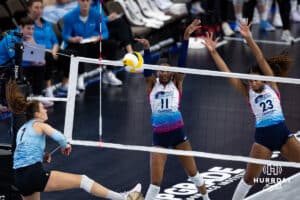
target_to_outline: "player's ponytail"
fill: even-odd
[[[277,56],[272,57],[266,60],[272,69],[275,76],[287,76],[293,62],[291,58],[285,52]]]
[[[21,92],[15,80],[10,79],[6,86],[6,97],[8,106],[11,111],[16,114],[24,114],[26,111],[27,102],[25,97]]]
[[[34,114],[39,111],[39,101],[34,100],[32,101],[27,101],[25,96],[22,93],[15,80],[10,79],[6,87],[6,93],[7,103],[9,108],[13,113],[18,114],[26,114],[27,120],[34,118]]]
[[[287,76],[293,62],[293,60],[288,56],[286,52],[285,52],[281,54],[267,59],[266,60],[270,66],[274,74],[274,76],[279,76],[283,77]],[[263,74],[258,64],[255,64],[250,68],[249,73],[260,74],[262,75]]]

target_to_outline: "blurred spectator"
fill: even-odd
[[[294,37],[292,35],[290,31],[291,27],[290,18],[291,7],[291,3],[290,0],[277,0],[278,5],[280,14],[282,20],[283,28],[282,26],[283,31],[282,34],[281,39],[286,41],[290,43],[291,43],[294,41]]]
[[[269,23],[267,19],[268,17],[268,13],[266,10],[266,4],[265,0],[233,0],[233,2],[235,10],[235,14],[237,22],[235,24],[234,23],[232,28],[236,31],[239,31],[239,27],[237,25],[239,20],[240,21],[243,17],[243,6],[245,7],[244,10],[244,17],[249,19],[249,21],[252,21],[253,18],[254,8],[257,7],[259,14],[260,20],[259,29],[262,31],[275,31],[275,28]]]
[[[51,24],[43,19],[41,17],[43,10],[43,1],[41,0],[29,0],[28,5],[28,13],[31,18],[35,21],[34,28],[35,30],[33,35],[36,42],[38,44],[45,46],[45,48],[51,50],[51,53],[47,52],[46,53],[45,77],[46,85],[46,89],[45,96],[49,97],[53,97],[53,90],[51,86],[51,81],[53,70],[55,66],[55,62],[58,58],[57,53],[59,48],[58,41],[54,32]]]
[[[54,4],[45,6],[43,13],[43,18],[48,21],[53,23],[57,23],[60,19],[64,17],[64,15],[78,6],[78,5],[77,1],[67,0],[56,0]]]
[[[15,31],[22,33],[23,34],[22,38],[12,35],[8,35],[4,37],[0,44],[0,65],[10,65],[10,66],[14,65],[14,58],[15,54],[14,45],[15,42],[25,42],[29,43],[33,45],[37,43],[36,42],[33,37],[34,31],[34,21],[29,17],[25,17],[20,20],[20,26],[18,30]],[[37,63],[33,62],[23,61],[22,64],[24,70],[24,74],[25,76],[29,81],[32,87],[32,91],[33,95],[38,96],[42,94],[43,84],[43,78],[45,73],[45,69],[44,64],[46,63]]]
[[[52,24],[46,21],[41,17],[43,12],[43,4],[42,6],[43,0],[30,0],[28,3],[28,9],[30,17],[35,20],[35,24],[34,39],[36,40],[37,44],[44,45],[46,49],[50,50],[52,52],[46,52],[46,70],[45,75],[46,85],[45,96],[50,97],[54,97],[53,92],[54,88],[51,85],[51,81],[53,78],[53,72],[56,67],[61,71],[63,71],[63,78],[60,88],[59,86],[59,91],[64,93],[65,96],[67,92],[67,87],[69,72],[69,67],[68,63],[64,57],[56,55],[59,50],[59,44],[56,36],[53,29]]]
[[[74,9],[68,13],[64,17],[64,23],[62,35],[68,49],[76,50],[80,56],[96,58],[99,58],[99,54],[100,26],[100,12],[91,6],[92,0],[78,0],[79,6]],[[103,56],[107,59],[117,60],[117,55],[118,45],[116,41],[109,39],[109,32],[105,20],[103,20],[102,25],[102,46],[103,44],[102,52]],[[121,81],[115,76],[110,67],[107,68],[103,75],[103,82],[106,83],[117,86],[122,85],[122,81]],[[78,89],[85,90],[84,79],[85,76],[83,67],[79,67],[79,74],[78,85]]]
[[[300,22],[300,0],[292,0],[291,3],[291,19],[296,22]]]
[[[231,28],[228,23],[230,14],[228,13],[230,10],[233,11],[233,3],[227,0],[209,0],[211,1],[207,1],[207,10],[212,11],[213,18],[215,19],[214,25],[215,24],[221,24],[222,28],[222,30],[225,36],[230,36],[234,34],[233,30]]]

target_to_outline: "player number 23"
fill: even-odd
[[[262,102],[258,105],[260,105],[261,108],[262,106],[263,112],[264,112],[268,110],[273,108],[273,105],[271,100],[266,100],[268,101]]]

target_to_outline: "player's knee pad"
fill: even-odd
[[[94,180],[91,179],[85,175],[82,175],[81,183],[80,184],[80,188],[81,188],[86,191],[86,192],[91,193],[92,187],[94,183]]]
[[[198,187],[202,186],[204,184],[204,180],[202,176],[198,171],[195,176],[191,177],[189,177],[192,182]]]

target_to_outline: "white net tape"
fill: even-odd
[[[185,68],[173,66],[170,67],[157,65],[144,64],[144,69],[159,70],[165,71],[178,72],[187,74],[202,75],[209,76],[237,78],[241,79],[252,80],[258,80],[274,82],[283,83],[300,84],[300,79],[292,78],[277,77],[273,76],[268,76],[249,74],[238,73],[228,72],[224,72],[209,70],[205,70],[190,68]],[[76,57],[78,58],[72,58],[75,59],[81,62],[86,62],[96,64],[100,64],[114,66],[123,66],[123,63],[120,61],[102,60],[100,61],[96,59],[93,59],[81,57]]]
[[[38,96],[36,97],[27,97],[27,100],[31,100],[46,101],[58,101],[67,102],[67,98],[63,98],[49,97],[42,97]]]
[[[255,42],[258,43],[270,44],[275,45],[291,45],[290,42],[280,41],[275,41],[265,40],[261,40],[255,39]],[[237,41],[244,42],[245,40],[244,38],[230,37],[225,37],[223,38],[229,41]]]
[[[300,168],[300,163],[292,162],[278,161],[258,159],[247,157],[241,156],[227,155],[223,154],[211,153],[195,151],[190,151],[170,149],[161,148],[145,146],[135,145],[128,145],[113,143],[109,143],[93,141],[76,140],[72,140],[70,144],[78,145],[94,147],[118,149],[127,150],[139,151],[146,152],[160,153],[172,155],[190,156],[206,158],[211,159],[225,160],[232,161],[244,162],[249,163],[253,163],[265,165],[271,165],[285,167],[291,167]]]

